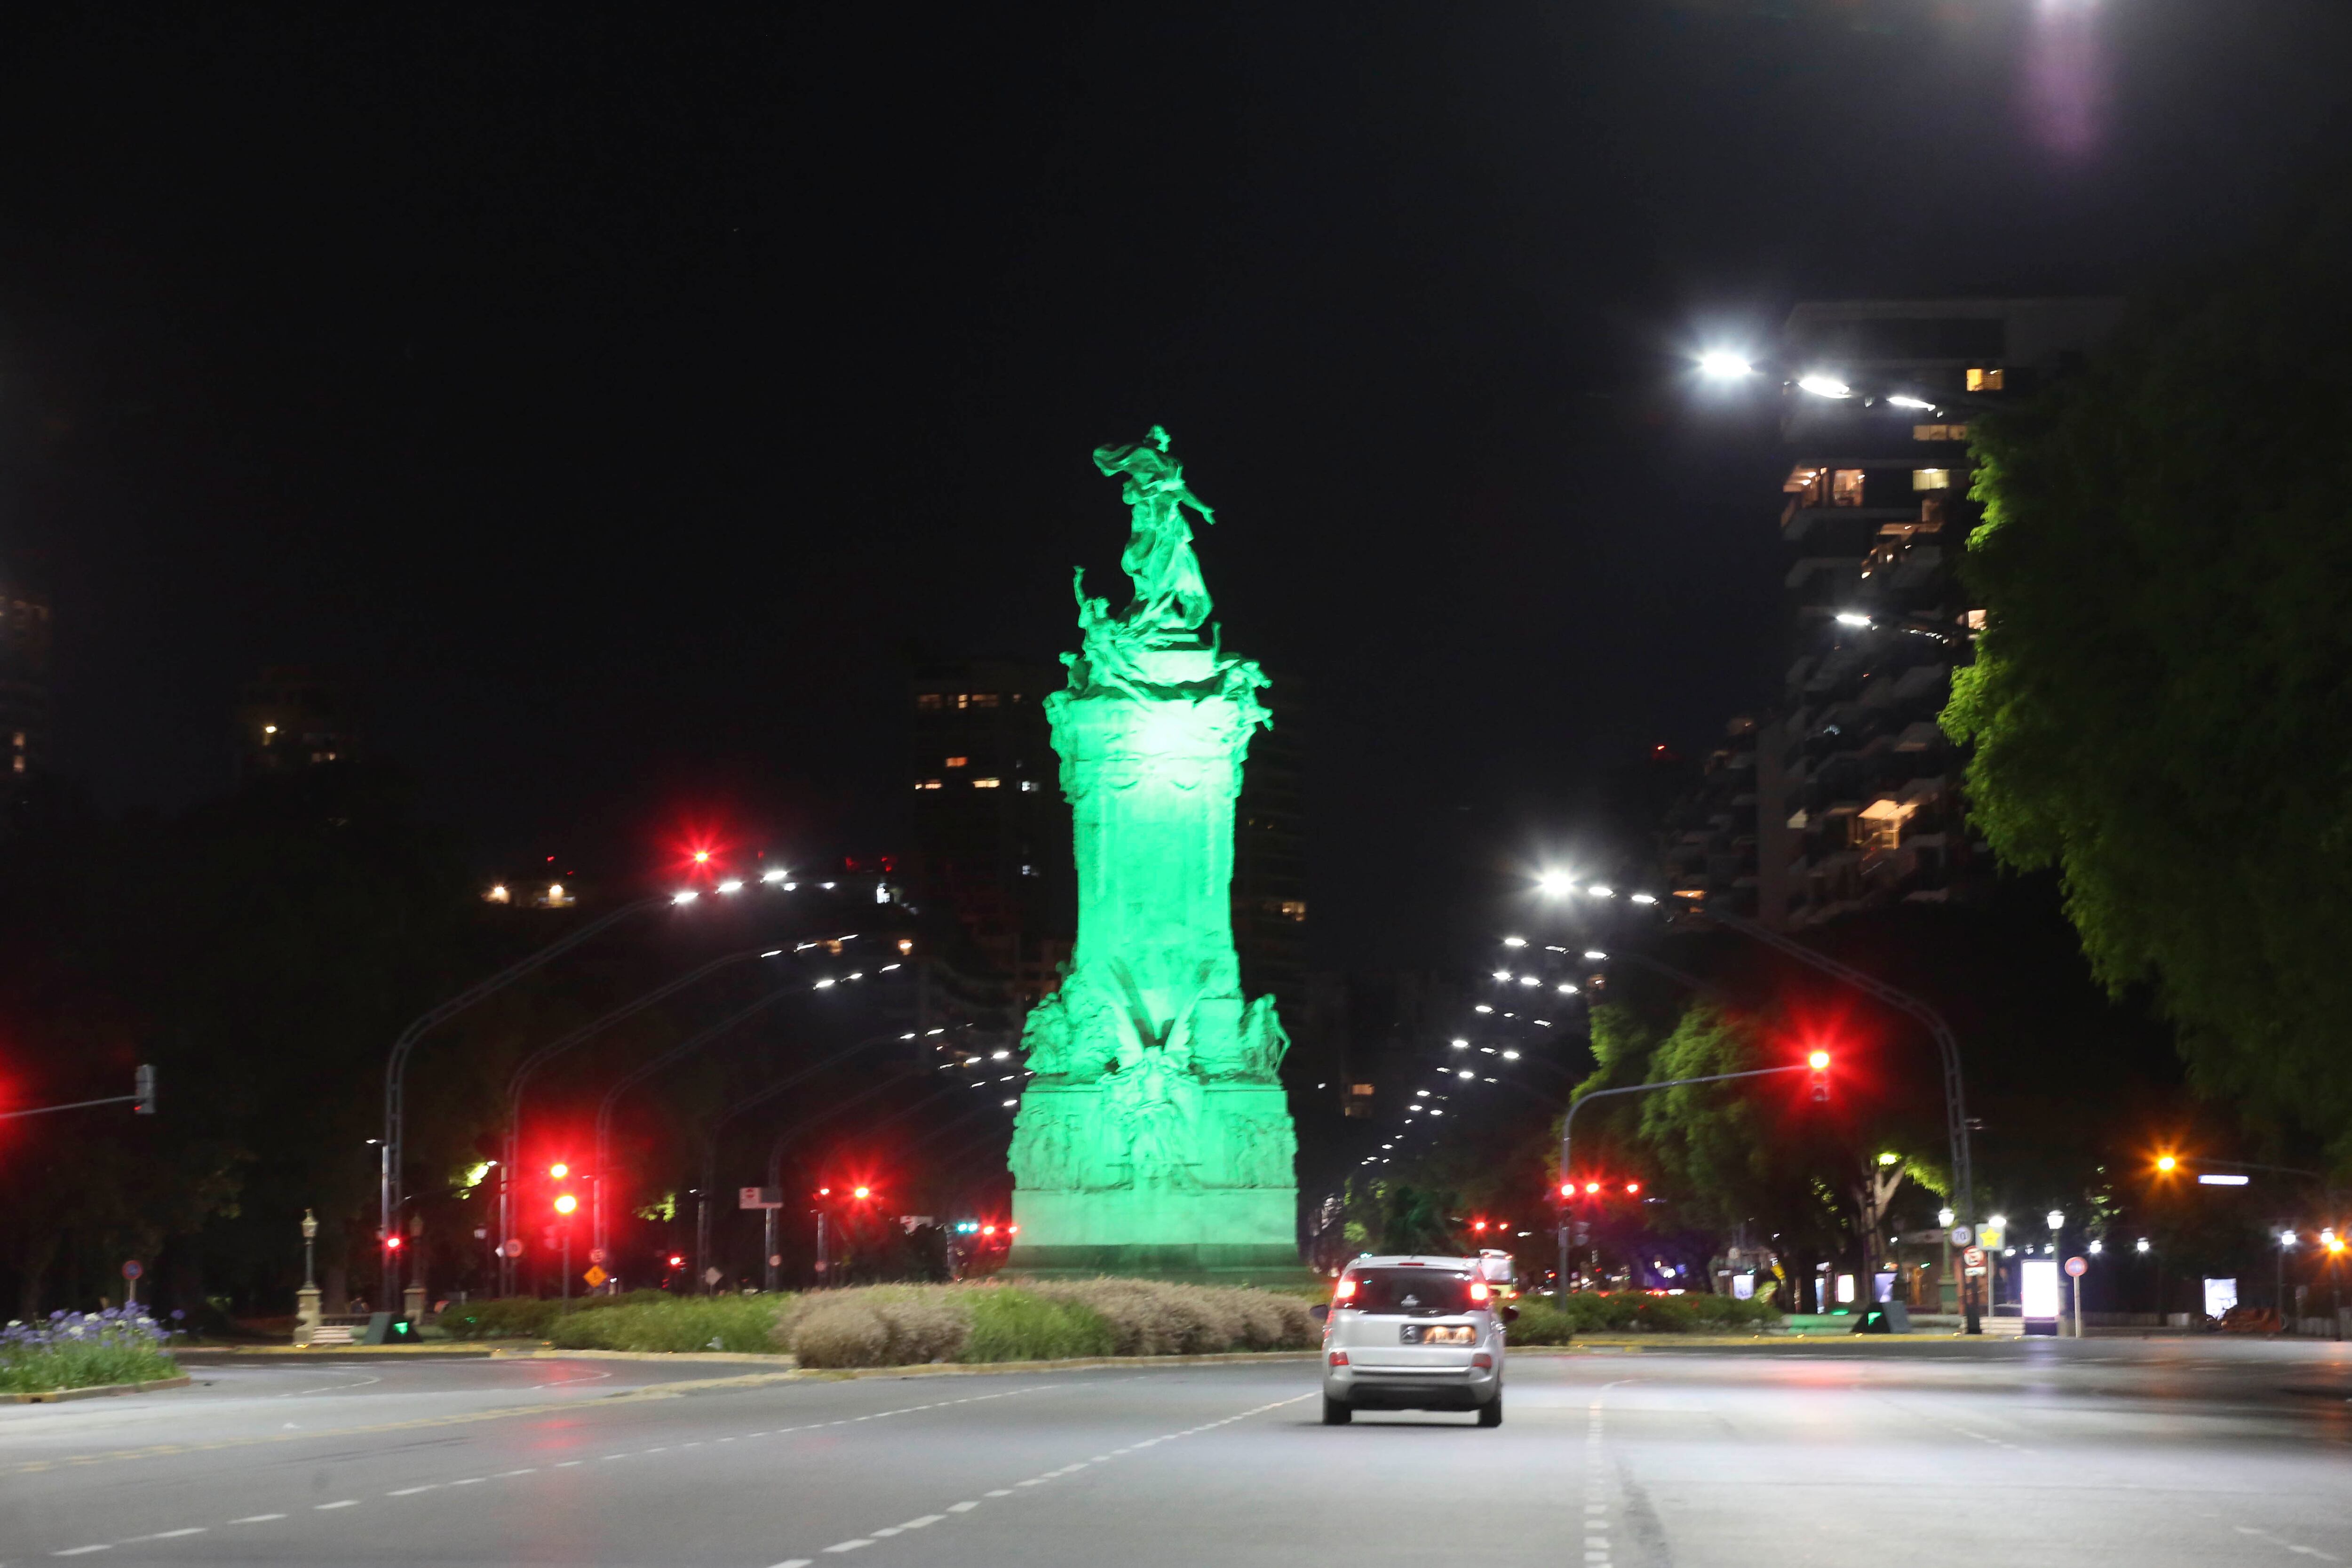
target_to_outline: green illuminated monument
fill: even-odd
[[[1121,476],[1133,529],[1121,563],[1133,585],[1132,604],[1116,615],[1076,582],[1083,651],[1063,656],[1070,681],[1045,703],[1074,821],[1079,904],[1076,946],[1062,988],[1029,1013],[1023,1039],[1033,1077],[1023,1097],[1010,1153],[1019,1239],[1009,1266],[1024,1270],[1265,1279],[1297,1272],[1295,1134],[1276,1071],[1288,1043],[1269,995],[1244,1003],[1230,910],[1234,805],[1249,738],[1270,717],[1256,694],[1267,682],[1255,663],[1221,649],[1186,511],[1214,520],[1188,487],[1158,426],[1145,442],[1095,452],[1102,473]]]

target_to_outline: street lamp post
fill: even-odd
[[[1598,1099],[1634,1095],[1665,1089],[1746,1079],[1798,1071],[1822,1072],[1829,1066],[1826,1052],[1812,1052],[1806,1062],[1721,1074],[1671,1079],[1597,1090],[1570,1101],[1563,1119],[1559,1167],[1563,1205],[1559,1237],[1557,1295],[1559,1305],[1565,1309],[1568,1296],[1570,1224],[1567,1210],[1571,1187],[1571,1140],[1574,1116],[1583,1106]]]
[[[305,1247],[305,1281],[298,1294],[298,1309],[294,1342],[299,1346],[310,1345],[322,1320],[320,1295],[315,1278],[315,1239],[319,1226],[313,1211],[307,1207],[299,1226]]]

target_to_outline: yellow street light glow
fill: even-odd
[[[2158,1171],[2168,1173],[2177,1169],[2179,1162],[2176,1156],[2169,1153],[2158,1155],[2155,1163]]]

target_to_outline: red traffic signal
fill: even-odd
[[[570,1174],[570,1167],[566,1162],[558,1161],[549,1165],[548,1173],[551,1179],[562,1181]]]
[[[673,1255],[668,1259],[668,1266],[674,1268],[683,1267],[684,1261],[682,1256]]]
[[[1811,1098],[1814,1103],[1825,1103],[1828,1098],[1827,1070],[1831,1063],[1830,1054],[1825,1050],[1814,1049],[1808,1055],[1807,1065],[1810,1070],[1809,1078]]]
[[[564,1193],[557,1195],[553,1201],[553,1207],[556,1213],[565,1215],[571,1215],[578,1208],[578,1199],[573,1194]]]

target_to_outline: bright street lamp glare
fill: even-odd
[[[1830,1066],[1830,1056],[1826,1051],[1818,1049],[1810,1053],[1807,1059],[1809,1067],[1816,1071],[1825,1070]]]
[[[1698,368],[1701,374],[1710,379],[1737,379],[1752,374],[1753,366],[1745,356],[1728,351],[1716,350],[1701,353],[1698,362]]]
[[[1835,614],[1834,618],[1839,625],[1858,627],[1866,627],[1872,624],[1872,618],[1867,613],[1856,611],[1842,611]]]
[[[1573,890],[1572,880],[1564,873],[1548,870],[1538,878],[1538,890],[1548,896],[1562,896]]]
[[[1801,377],[1796,384],[1800,389],[1813,395],[1833,399],[1842,399],[1852,395],[1852,389],[1844,383],[1831,376],[1817,374]]]
[[[1928,401],[1907,395],[1897,394],[1889,395],[1885,400],[1890,405],[1912,409],[1927,410],[1936,406]]]
[[[2160,1172],[2168,1173],[2177,1169],[2179,1163],[2178,1159],[2174,1154],[2167,1153],[2158,1156],[2155,1162],[2157,1169]]]

